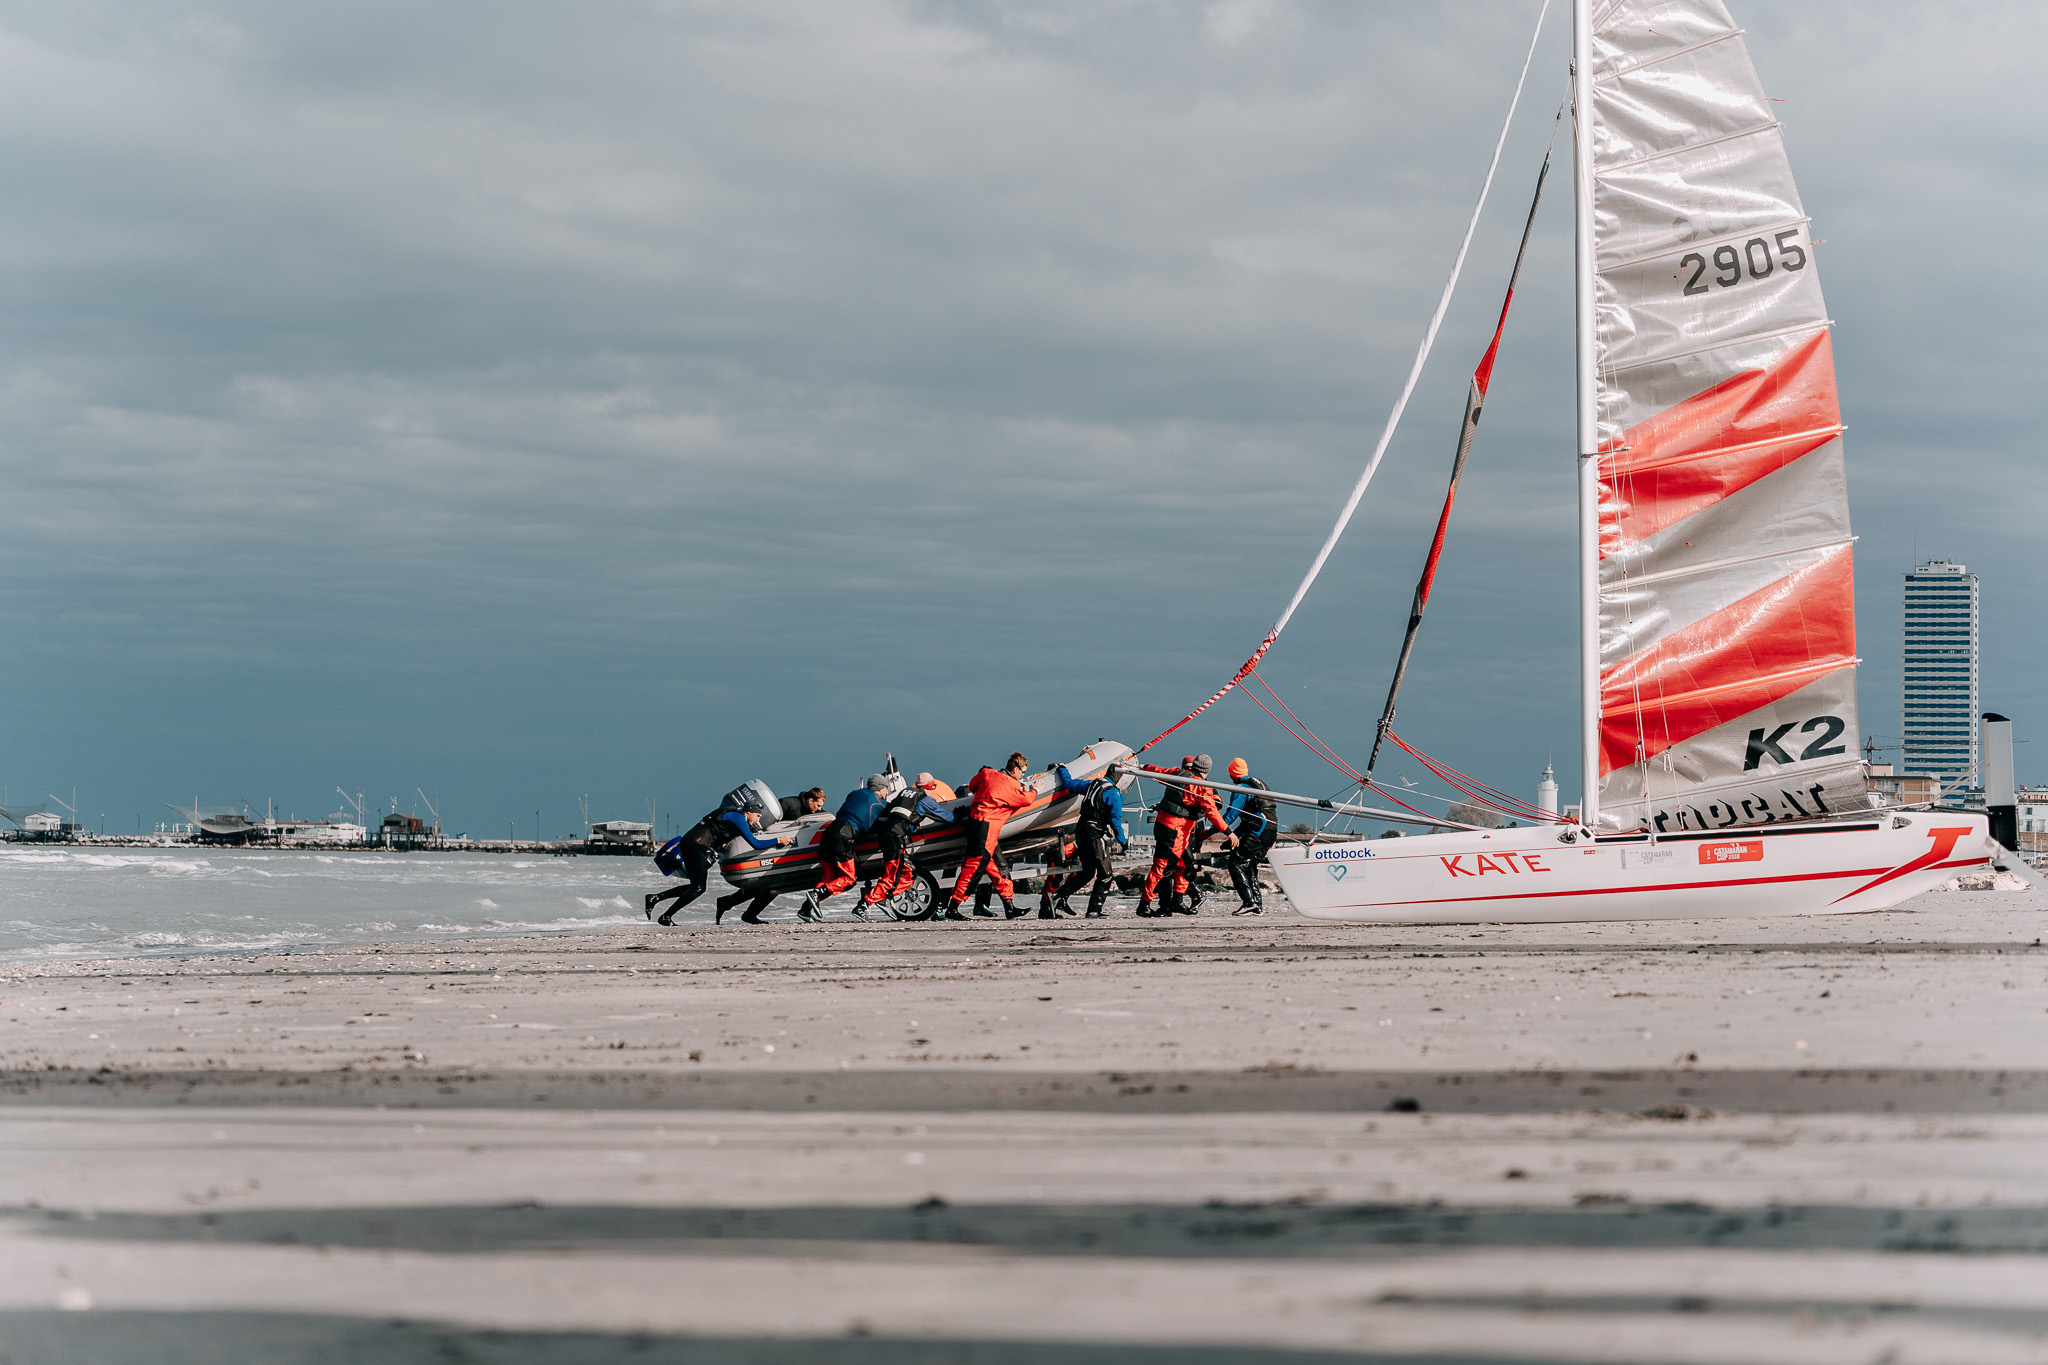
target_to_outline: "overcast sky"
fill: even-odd
[[[112,832],[171,818],[162,799],[327,813],[337,784],[406,809],[438,790],[450,830],[564,833],[587,792],[594,816],[693,818],[741,778],[844,792],[890,751],[953,780],[1017,747],[1044,763],[1103,735],[1140,743],[1222,683],[1270,625],[1371,448],[1457,244],[1536,15],[1537,3],[1000,3],[143,5],[0,4],[0,307],[5,307],[0,607],[6,710],[0,777],[16,804],[55,791]],[[2046,6],[1856,3],[1739,5],[1756,63],[1783,113],[1836,332],[1859,550],[1863,730],[1896,742],[1898,578],[1913,554],[1954,556],[1985,575],[1984,702],[2048,742],[2039,461]],[[1525,796],[1549,755],[1576,797],[1567,183],[1547,201],[1399,726],[1420,747]],[[1484,343],[1564,81],[1564,5],[1558,5],[1438,356],[1351,534],[1264,671],[1307,723],[1362,763],[1455,436],[1465,378]],[[1275,785],[1326,793],[1342,780],[1236,696],[1164,747],[1246,755]],[[2021,777],[2048,780],[2048,743],[2020,751]]]

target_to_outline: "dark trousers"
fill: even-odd
[[[1111,857],[1116,842],[1105,828],[1083,825],[1076,832],[1076,870],[1060,881],[1052,893],[1063,902],[1093,881],[1088,908],[1090,915],[1099,914],[1113,885]]]
[[[686,840],[679,849],[686,881],[655,895],[651,904],[658,905],[667,900],[674,900],[676,904],[665,914],[670,915],[690,904],[707,890],[711,870],[716,861],[711,851],[700,844]]]
[[[752,901],[739,918],[746,923],[758,923],[760,913],[772,903],[778,893],[772,892],[756,892],[743,888],[719,898],[716,902],[715,921],[722,918],[723,914],[743,902]]]
[[[1227,856],[1227,867],[1232,883],[1245,907],[1262,906],[1263,895],[1256,868],[1264,862],[1277,839],[1277,830],[1271,821],[1265,821],[1265,830],[1249,839],[1241,838]]]

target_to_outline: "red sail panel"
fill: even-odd
[[[1628,542],[1644,540],[1820,447],[1841,432],[1830,333],[1822,331],[1777,358],[1769,367],[1746,370],[1630,428],[1602,456],[1601,557],[1606,559]]]
[[[1646,759],[1793,693],[1823,674],[1855,662],[1853,559],[1847,546],[1821,554],[1812,564],[1706,617],[1665,635],[1658,643],[1603,675],[1601,775]],[[1637,753],[1639,707],[1643,753]]]

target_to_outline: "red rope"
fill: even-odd
[[[1389,729],[1387,735],[1395,744],[1427,767],[1430,771],[1480,804],[1504,813],[1547,822],[1566,822],[1566,817],[1548,812],[1491,787],[1436,761],[1409,745]]]
[[[1252,675],[1282,709],[1301,727],[1299,732],[1280,718],[1248,687],[1245,693],[1292,736],[1309,747],[1333,766],[1363,787],[1373,790],[1383,798],[1427,820],[1432,818],[1380,784],[1364,777],[1325,746],[1291,710],[1263,678],[1254,671]]]

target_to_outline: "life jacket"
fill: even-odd
[[[1104,777],[1097,777],[1089,782],[1081,797],[1080,824],[1108,827],[1112,819],[1106,793],[1116,788]]]
[[[707,849],[716,852],[737,835],[733,825],[724,818],[729,809],[740,809],[740,807],[722,807],[706,815],[682,837]]]
[[[914,827],[917,819],[917,806],[929,795],[924,789],[912,786],[906,789],[891,799],[878,817],[878,821],[883,820],[895,820],[903,822],[906,827]]]
[[[1213,792],[1206,787],[1196,788],[1169,787],[1154,808],[1157,815],[1196,822],[1206,816],[1219,827],[1224,823]],[[1183,772],[1182,776],[1194,776]]]
[[[1243,816],[1253,816],[1272,821],[1277,811],[1277,805],[1270,796],[1246,796],[1240,810]],[[1268,790],[1264,783],[1253,777],[1248,776],[1235,785],[1257,789],[1262,792]]]

